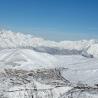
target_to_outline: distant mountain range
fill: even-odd
[[[32,49],[38,52],[42,52],[51,54],[56,55],[56,54],[59,55],[69,55],[76,54],[74,55],[83,54],[81,55],[89,57],[91,55],[95,56],[96,58],[98,54],[98,40],[88,40],[72,41],[62,41],[58,42],[54,41],[46,40],[42,38],[34,37],[33,35],[25,34],[19,32],[17,33],[10,31],[3,30],[1,31],[0,32],[0,49],[11,48],[27,48]]]

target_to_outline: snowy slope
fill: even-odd
[[[3,67],[1,66],[6,67],[12,67],[10,66],[14,67],[18,67],[18,66],[23,68],[25,69],[29,68],[27,69],[31,68],[29,69],[43,67],[47,66],[45,67],[49,66],[47,67],[51,66],[49,67],[54,67],[53,64],[54,66],[56,61],[57,61],[55,57],[49,54],[36,52],[34,50],[28,49],[2,49],[4,50],[0,50],[0,64],[1,62],[0,66]]]
[[[78,83],[78,81],[82,81],[84,83],[91,85],[97,84],[98,78],[97,79],[98,71],[98,59],[96,58],[87,58],[80,55],[52,55],[45,53],[35,52],[34,50],[28,49],[4,49],[0,51],[0,67],[5,68],[10,68],[19,69],[28,70],[44,68],[67,68],[67,70],[63,70],[62,72],[62,76],[66,78],[68,80],[75,83]],[[85,77],[82,77],[83,76]]]

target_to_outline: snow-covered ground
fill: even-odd
[[[7,31],[4,30],[0,31],[0,98],[98,98],[98,92],[97,94],[98,88],[98,41],[96,40],[91,40],[71,41],[64,41],[58,42],[46,40],[42,38],[38,38],[30,35],[25,35],[21,33],[15,33],[11,31]]]
[[[81,81],[88,84],[88,83],[92,85],[97,84],[98,78],[97,79],[98,71],[98,59],[96,58],[90,58],[84,57],[80,55],[53,55],[45,53],[35,52],[34,50],[28,49],[4,49],[0,51],[0,67],[3,68],[11,68],[18,69],[29,70],[36,69],[47,68],[45,69],[50,68],[66,68],[66,70],[63,70],[62,73],[63,77],[64,77],[72,82],[76,82]]]

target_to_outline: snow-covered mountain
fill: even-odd
[[[98,98],[98,46],[98,41],[96,40],[90,40],[70,41],[62,41],[58,42],[47,40],[46,40],[42,38],[35,37],[31,35],[27,35],[20,33],[15,33],[11,31],[2,30],[1,32],[0,30],[0,98]]]
[[[97,48],[96,49],[96,51],[95,49],[95,47],[97,47],[98,42],[97,40],[88,40],[72,41],[62,41],[58,42],[47,40],[46,40],[42,38],[35,37],[31,35],[27,35],[20,33],[15,33],[11,31],[2,30],[1,32],[0,30],[0,49],[9,48],[27,48],[31,49],[30,48],[35,50],[35,51],[48,53],[51,54],[56,54],[54,55],[58,54],[60,55],[75,54],[80,54],[85,53],[85,55],[86,57],[86,53],[88,57],[88,54],[95,55],[97,56],[96,52],[94,52],[97,51]]]
[[[75,49],[80,50],[86,48],[90,45],[95,44],[93,43],[97,43],[97,42],[96,40],[92,40],[86,41],[88,40],[73,41],[62,41],[58,42],[47,40],[46,40],[42,38],[35,37],[29,34],[25,34],[17,32],[17,33],[10,31],[3,30],[1,31],[0,32],[0,47],[3,48],[12,48],[16,47],[14,48],[19,47],[31,47],[29,46],[33,47],[36,46],[51,47],[57,47],[63,49],[61,48],[68,49]]]

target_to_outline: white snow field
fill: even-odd
[[[98,41],[96,40],[90,40],[70,41],[64,41],[58,42],[42,39],[44,38],[38,38],[31,35],[25,35],[21,33],[15,33],[11,31],[2,30],[1,32],[0,30],[0,98],[98,98]]]

